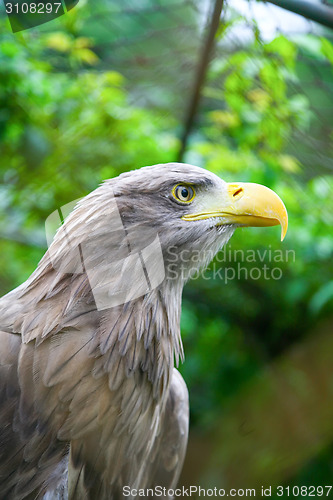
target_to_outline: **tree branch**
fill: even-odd
[[[204,44],[203,48],[196,72],[195,79],[184,124],[184,130],[181,139],[181,146],[178,154],[177,161],[181,162],[187,147],[188,139],[192,129],[199,103],[201,94],[201,90],[203,85],[210,60],[210,56],[213,46],[215,37],[219,24],[224,0],[215,0],[214,10],[210,21],[206,40]]]
[[[333,8],[329,6],[322,3],[316,3],[312,1],[304,0],[267,0],[268,2],[295,13],[300,15],[306,18],[316,22],[333,29]]]

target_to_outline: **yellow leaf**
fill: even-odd
[[[299,161],[294,157],[289,155],[281,155],[278,157],[278,161],[284,171],[292,173],[296,173],[300,172],[301,168]]]
[[[234,113],[228,111],[216,110],[217,111],[212,111],[209,115],[212,120],[215,124],[224,128],[232,128],[236,127],[240,124],[239,117]]]
[[[93,43],[91,39],[86,37],[79,37],[75,40],[74,44],[76,49],[91,48],[93,45]]]
[[[80,48],[82,49],[76,49],[74,52],[75,57],[81,61],[90,65],[92,65],[96,64],[99,60],[98,56],[95,53],[89,49],[85,48]]]
[[[66,34],[62,32],[55,32],[48,35],[47,36],[45,42],[47,47],[60,52],[68,52],[71,50],[72,44],[73,43],[71,37],[70,37]]]
[[[261,110],[262,111],[266,109],[269,105],[271,101],[271,97],[267,92],[262,89],[258,88],[257,88],[250,90],[247,94],[248,99],[252,102],[253,102],[257,109]]]

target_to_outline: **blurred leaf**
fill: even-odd
[[[321,50],[323,54],[330,62],[333,66],[333,45],[328,39],[324,38],[322,38],[321,41]]]
[[[296,158],[289,155],[279,155],[277,159],[281,166],[283,170],[287,172],[296,173],[300,171],[301,169],[300,165],[297,159]]]
[[[333,300],[333,279],[331,282],[325,283],[311,299],[309,304],[311,312],[314,314],[318,314],[325,306],[328,302]]]
[[[274,53],[280,55],[287,66],[293,66],[295,62],[297,51],[295,44],[282,35],[280,35],[273,39],[270,43],[266,44],[265,49],[266,51]]]
[[[68,52],[72,49],[73,41],[70,36],[63,32],[53,32],[55,33],[48,34],[45,38],[45,43],[48,48],[62,52]]]
[[[91,50],[87,48],[75,48],[73,51],[73,55],[80,61],[81,61],[90,65],[93,65],[97,63],[99,59],[98,58],[96,54]]]
[[[322,44],[320,38],[312,34],[303,35],[302,33],[302,35],[298,35],[293,38],[297,42],[298,46],[307,52],[314,57],[322,59],[324,57],[322,53]]]

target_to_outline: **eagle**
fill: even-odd
[[[189,418],[188,390],[176,366],[184,357],[180,329],[182,287],[194,271],[204,268],[229,239],[238,226],[282,226],[282,240],[287,230],[287,212],[281,199],[271,189],[258,184],[234,182],[228,183],[206,169],[179,163],[168,163],[140,168],[107,180],[76,204],[71,212],[70,205],[64,208],[65,220],[50,215],[46,223],[47,234],[54,237],[37,268],[24,283],[0,299],[0,498],[8,500],[39,499],[70,499],[113,500],[136,497],[140,489],[160,488],[161,498],[172,498],[181,470],[186,450]]]

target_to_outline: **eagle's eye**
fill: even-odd
[[[195,192],[192,186],[179,184],[174,187],[172,193],[175,199],[183,203],[187,203],[191,202],[194,198],[195,196]]]

